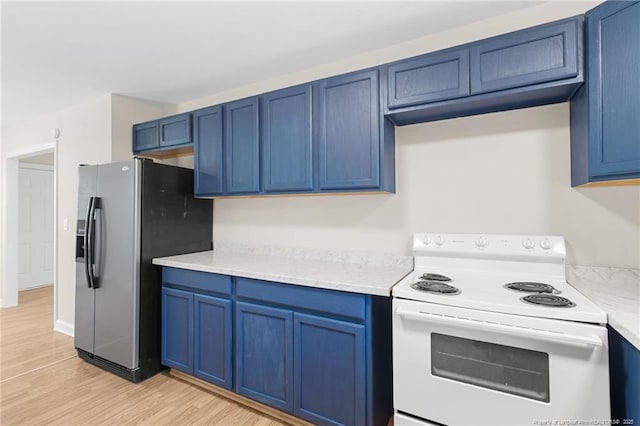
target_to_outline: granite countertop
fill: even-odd
[[[153,263],[157,265],[271,281],[335,290],[373,295],[390,296],[392,287],[413,269],[413,258],[409,256],[399,256],[363,253],[294,249],[286,249],[263,246],[259,248],[218,242],[214,244],[215,250],[153,259]]]
[[[632,269],[567,265],[567,281],[607,313],[609,324],[640,351],[640,269]]]

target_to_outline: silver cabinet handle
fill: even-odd
[[[398,316],[411,320],[430,323],[433,322],[454,325],[464,328],[471,328],[489,331],[493,331],[521,337],[526,337],[535,338],[539,340],[549,340],[561,343],[575,345],[582,345],[603,346],[604,344],[601,339],[596,336],[583,336],[535,329],[517,326],[464,318],[455,317],[423,312],[417,312],[409,311],[397,308],[395,312]]]

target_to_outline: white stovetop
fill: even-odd
[[[417,270],[410,274],[394,287],[392,293],[394,297],[452,306],[517,315],[603,324],[607,322],[607,314],[565,281],[563,276],[530,274],[498,273],[486,273],[441,269],[436,268],[427,270]],[[557,295],[571,300],[577,306],[571,307],[550,307],[534,305],[520,301],[521,297],[532,294],[513,290],[505,289],[503,285],[517,281],[525,281],[542,282],[551,285],[561,292]],[[417,290],[411,287],[424,272],[439,273],[452,278],[451,282],[447,283],[459,289],[461,293],[456,295],[439,294]]]

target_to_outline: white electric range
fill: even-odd
[[[394,420],[396,425],[455,424],[515,425],[558,420],[581,420],[608,421],[610,414],[606,314],[566,282],[564,261],[566,256],[564,238],[556,236],[477,235],[469,234],[422,234],[414,234],[414,271],[393,287]]]

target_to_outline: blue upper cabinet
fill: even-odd
[[[193,114],[194,154],[194,192],[196,196],[207,196],[223,194],[223,110],[221,105],[208,108],[196,111]]]
[[[319,186],[320,190],[336,190],[378,188],[380,184],[380,122],[378,70],[372,70],[340,76],[319,82],[319,95],[317,116],[319,137],[318,148]]]
[[[185,113],[159,120],[159,132],[160,136],[159,141],[159,146],[163,147],[188,144],[192,142],[191,123],[191,113]]]
[[[471,93],[475,94],[531,85],[544,82],[575,77],[578,73],[578,26],[583,23],[575,19],[571,19],[543,25],[487,39],[473,45],[470,50],[471,84]]]
[[[572,186],[590,183],[635,178],[640,178],[640,2],[607,1],[588,12],[586,16],[587,48],[587,82],[571,103],[571,138]]]
[[[172,152],[185,149],[190,150],[192,147],[192,128],[191,113],[185,113],[157,120],[133,125],[133,153],[153,153],[157,152],[161,155],[169,154]]]
[[[133,152],[136,153],[149,150],[157,149],[159,145],[158,121],[152,121],[150,122],[137,124],[133,126]]]
[[[578,16],[506,34],[397,62],[389,65],[387,95],[385,114],[397,126],[562,102],[569,100],[584,81],[583,48],[583,16]]]
[[[469,48],[449,50],[421,56],[417,58],[397,63],[388,67],[388,108],[391,109],[456,98],[469,95]]]
[[[256,193],[260,192],[259,153],[259,124],[258,97],[254,97],[225,104],[225,136],[224,140],[225,162],[225,172],[226,192],[230,194]]]
[[[267,94],[262,97],[261,104],[262,179],[264,192],[309,191],[313,190],[312,159],[312,125],[311,121],[312,107],[312,86],[309,84],[286,89]]]

